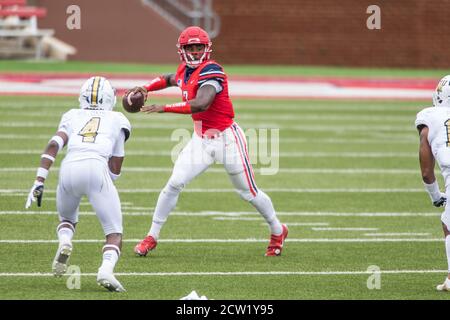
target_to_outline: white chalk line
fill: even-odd
[[[315,231],[376,231],[380,229],[378,228],[365,228],[347,227],[313,227],[312,230]]]
[[[371,236],[375,237],[382,236],[429,236],[432,234],[428,233],[365,233],[364,236]]]
[[[444,242],[444,238],[363,238],[288,238],[285,242],[300,243],[357,243],[390,242]],[[159,239],[158,243],[265,243],[269,241],[266,239],[261,239],[249,238],[247,239]],[[59,240],[36,239],[32,240],[14,239],[0,239],[0,244],[48,244],[59,243]],[[104,243],[105,239],[75,239],[72,243]],[[123,242],[128,243],[139,243],[143,239],[124,239]]]
[[[299,158],[297,157],[306,158],[384,158],[417,158],[417,153],[407,152],[278,152],[280,153],[271,152],[267,155],[272,158],[274,157],[289,158]],[[170,156],[178,154],[171,151],[156,151],[134,150],[126,150],[126,156]],[[42,154],[42,150],[28,150],[23,149],[19,150],[2,150],[0,154],[7,155],[38,155]],[[258,154],[252,153],[250,151],[249,157],[252,159],[258,156]]]
[[[441,212],[352,212],[290,212],[278,211],[276,215],[283,216],[300,216],[315,217],[319,216],[324,217],[432,217],[432,218],[441,216]],[[209,217],[220,216],[231,217],[254,216],[259,216],[258,220],[262,218],[260,214],[255,211],[250,212],[244,211],[236,212],[214,211],[207,211],[189,212],[175,211],[170,214],[172,216],[198,216]],[[57,215],[58,211],[15,210],[5,210],[0,211],[0,215]],[[152,216],[152,212],[128,212],[124,211],[122,215],[129,216]],[[96,214],[91,211],[80,211],[78,215],[85,216],[93,216]]]
[[[283,144],[300,143],[307,143],[309,144],[314,143],[347,144],[401,144],[418,142],[416,137],[406,137],[401,139],[392,137],[388,140],[377,138],[373,139],[335,138],[298,138],[280,137],[279,143]],[[0,139],[7,140],[9,139],[14,140],[43,140],[47,141],[50,139],[50,135],[13,134],[0,134]],[[181,140],[173,140],[168,136],[163,137],[133,137],[128,143],[141,142],[166,142],[164,143],[170,142],[177,143]],[[258,142],[271,141],[268,139],[258,138]]]
[[[393,188],[389,189],[377,188],[370,188],[366,189],[362,188],[318,188],[314,189],[306,188],[265,188],[264,192],[285,193],[422,193],[425,191],[421,188]],[[236,191],[230,188],[213,189],[195,188],[188,188],[183,190],[184,193],[235,193]],[[141,188],[143,189],[119,189],[118,193],[160,193],[162,189]],[[28,195],[29,190],[21,189],[0,189],[0,194],[4,195],[19,196]],[[57,190],[46,190],[46,193],[54,194]]]
[[[276,171],[279,173],[300,173],[323,174],[410,174],[419,175],[419,169],[393,169],[371,168],[298,168],[280,168]],[[172,172],[174,167],[124,167],[122,171],[125,173],[134,173],[157,172]],[[8,174],[8,173],[15,174],[18,172],[35,172],[38,167],[4,167],[0,168],[0,172]],[[225,173],[224,168],[210,168],[205,172],[212,173]],[[50,171],[59,171],[60,167],[52,167]],[[262,170],[254,168],[255,171],[259,172]]]
[[[392,132],[410,132],[415,127],[404,125],[403,126],[397,125],[380,125],[376,124],[356,125],[347,124],[344,126],[320,125],[307,124],[299,125],[282,125],[275,123],[250,123],[244,122],[244,128],[263,129],[272,129],[270,128],[297,131],[305,131],[320,132],[324,131],[329,132],[338,132],[357,131],[374,130]],[[32,121],[10,121],[2,123],[2,127],[19,128],[52,128],[56,129],[58,124],[57,122]],[[149,123],[142,122],[140,123],[133,123],[133,129],[158,129],[163,130],[186,129],[191,129],[191,123],[186,123],[184,126],[179,123]]]
[[[374,273],[379,274],[430,274],[439,273],[446,274],[448,270],[425,269],[423,270],[381,270],[376,272],[364,270],[358,271],[251,271],[223,272],[116,272],[115,276],[127,276],[148,277],[157,276],[161,277],[168,276],[269,276],[290,275],[294,276],[341,275],[373,275]],[[54,277],[53,273],[42,273],[38,272],[26,273],[14,273],[5,272],[0,273],[0,277]],[[64,275],[66,277],[78,275],[83,276],[88,276],[92,277],[97,276],[97,273],[78,273],[76,274],[73,273]]]

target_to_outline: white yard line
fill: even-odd
[[[281,137],[279,142],[282,144],[301,143],[309,143],[352,144],[389,144],[412,143],[417,142],[416,137],[410,137],[406,136],[403,138],[391,138],[388,140],[381,139],[376,137],[372,139],[334,138],[297,138]],[[9,139],[14,140],[20,139],[21,140],[43,140],[47,141],[50,137],[50,135],[13,134],[0,134],[0,138],[5,140]],[[178,139],[174,140],[169,137],[171,136],[165,136],[161,137],[133,137],[130,141],[130,143],[139,142],[173,142],[174,144],[180,142]],[[258,142],[270,141],[270,139],[265,139],[261,138],[258,138]]]
[[[417,154],[410,152],[281,152],[279,153],[270,153],[270,157],[293,158],[299,158],[297,157],[306,158],[398,158],[396,157],[405,158],[417,158]],[[157,151],[135,150],[126,150],[126,156],[172,156],[172,151]],[[2,150],[0,154],[9,155],[40,155],[43,150],[28,150],[22,149],[20,150]],[[250,153],[249,155],[251,159],[257,155]]]
[[[361,243],[384,242],[444,242],[444,238],[430,238],[426,239],[422,238],[288,238],[285,242],[308,243]],[[269,241],[266,239],[258,239],[251,238],[247,239],[161,239],[157,242],[164,243],[265,243]],[[58,243],[58,239],[50,240],[38,239],[34,240],[12,239],[0,239],[0,244],[49,244]],[[104,243],[104,239],[74,239],[73,243]],[[123,242],[136,243],[140,242],[143,239],[124,239]]]
[[[283,216],[300,216],[315,217],[319,216],[324,217],[433,217],[437,217],[442,214],[439,212],[357,212],[353,213],[349,212],[287,212],[279,211],[276,215]],[[223,216],[230,217],[253,216],[258,216],[257,220],[262,219],[259,213],[255,211],[240,211],[236,212],[214,211],[185,212],[179,211],[175,211],[170,214],[172,216]],[[17,210],[0,210],[0,215],[58,215],[57,211]],[[124,211],[123,215],[138,216],[148,216],[152,213],[146,212],[128,212]],[[79,215],[96,215],[91,211],[80,211]]]
[[[138,272],[118,272],[114,274],[117,276],[135,276],[139,277],[148,276],[259,276],[263,275],[268,276],[289,275],[298,276],[347,275],[371,275],[375,273],[372,271],[363,270],[359,271],[267,271],[249,271],[227,272]],[[448,270],[425,269],[423,270],[380,270],[378,274],[422,274],[439,273],[446,274]],[[5,272],[0,273],[0,277],[54,277],[53,273],[41,273],[37,272],[27,273],[12,273]],[[80,273],[79,276],[97,276],[97,273]],[[73,276],[76,274],[67,274],[64,276]]]
[[[364,236],[378,237],[381,236],[429,236],[432,234],[428,233],[365,233]]]
[[[362,188],[317,188],[313,189],[307,188],[265,188],[264,191],[267,192],[294,193],[422,193],[425,191],[421,188],[370,188],[366,189]],[[230,188],[210,189],[206,188],[188,188],[183,190],[184,193],[235,193],[236,191]],[[119,189],[118,193],[160,193],[161,189],[142,188],[140,189]],[[0,194],[18,196],[28,195],[29,190],[23,189],[0,189]],[[57,190],[46,190],[46,193],[54,194]]]
[[[419,169],[393,169],[371,168],[281,168],[277,170],[280,173],[300,173],[323,174],[410,174],[419,175]],[[126,173],[165,172],[172,172],[173,167],[125,167],[122,171]],[[0,169],[0,173],[15,174],[18,172],[36,172],[36,167],[4,167]],[[225,172],[223,168],[210,168],[206,171],[209,173],[223,173]],[[52,172],[59,171],[59,167],[52,167]],[[254,170],[258,172],[262,170],[258,169]]]
[[[315,231],[376,231],[380,229],[378,228],[365,228],[347,227],[323,227],[325,228],[319,227],[313,227],[312,230]]]
[[[309,124],[297,125],[282,125],[275,123],[251,123],[245,122],[244,128],[265,129],[269,129],[274,128],[282,130],[304,131],[319,132],[351,132],[355,131],[360,132],[364,132],[367,130],[374,130],[390,132],[411,132],[411,126],[403,125],[381,125],[377,124],[355,125],[348,124],[344,126],[320,125]],[[133,123],[133,129],[158,129],[163,130],[186,129],[191,130],[191,123],[186,123],[185,125],[181,125],[178,123],[157,123],[142,122],[140,123]],[[9,121],[2,123],[2,127],[23,128],[51,128],[55,129],[58,125],[57,121],[53,122],[35,121]]]

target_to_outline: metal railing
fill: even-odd
[[[220,17],[213,11],[212,6],[213,0],[141,0],[143,4],[148,6],[181,31],[182,30],[191,25],[199,26],[206,30],[211,38],[215,38],[220,32]]]

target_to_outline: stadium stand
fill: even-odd
[[[160,15],[180,31],[191,25],[196,25],[202,27],[207,31],[211,38],[215,38],[220,32],[220,18],[213,10],[212,0],[142,0],[143,4],[148,6]]]
[[[0,58],[28,58],[33,57],[37,59],[43,58],[43,47],[44,39],[53,36],[55,30],[49,29],[39,29],[37,22],[38,18],[44,18],[47,14],[47,10],[43,8],[27,6],[26,0],[0,0]]]

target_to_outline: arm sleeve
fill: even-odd
[[[222,85],[216,80],[212,79],[202,83],[200,86],[200,88],[206,85],[210,85],[214,87],[216,91],[217,94],[221,92],[223,89]]]
[[[124,145],[125,143],[125,134],[124,129],[121,129],[118,137],[113,148],[112,155],[112,156],[117,157],[124,157],[125,155]]]

